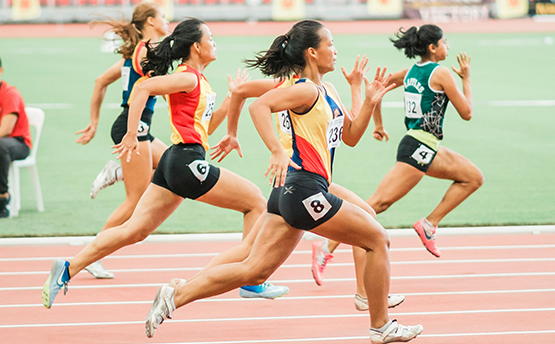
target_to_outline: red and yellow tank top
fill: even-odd
[[[187,143],[197,143],[202,145],[207,152],[209,148],[208,141],[208,129],[210,120],[214,109],[216,96],[204,75],[187,65],[181,64],[176,68],[175,73],[192,73],[197,77],[198,81],[197,87],[192,91],[188,93],[182,92],[171,94],[167,96],[172,133],[171,140],[172,144]]]
[[[293,154],[292,160],[304,170],[322,175],[331,183],[332,175],[332,168],[335,148],[339,147],[342,135],[344,116],[339,106],[340,102],[329,88],[326,86],[319,87],[315,85],[318,89],[318,98],[311,108],[305,114],[297,114],[290,110],[289,115],[291,121]],[[306,79],[301,79],[297,82],[312,82]],[[289,170],[294,170],[291,166]]]

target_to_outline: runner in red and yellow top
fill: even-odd
[[[208,134],[209,126],[215,104],[216,96],[204,75],[189,66],[182,64],[177,67],[175,73],[189,73],[193,74],[198,86],[191,92],[183,93],[173,93],[168,95],[168,101],[169,113],[172,131],[171,140],[172,144],[189,143],[196,143],[202,145],[206,151],[209,149],[208,140]]]
[[[373,82],[366,85],[365,98],[360,113],[353,119],[340,102],[336,104],[343,116],[338,114],[329,99],[340,100],[331,84],[323,85],[322,77],[335,69],[336,51],[331,34],[320,22],[305,20],[295,24],[287,34],[278,36],[268,50],[257,55],[255,59],[249,61],[249,66],[259,68],[265,75],[280,78],[295,74],[311,82],[299,82],[289,87],[269,91],[255,101],[249,108],[256,128],[271,153],[270,165],[266,172],[274,186],[268,202],[268,211],[264,218],[248,258],[239,263],[224,264],[204,269],[191,281],[185,284],[171,283],[160,288],[147,318],[147,336],[151,336],[164,320],[171,317],[174,310],[196,300],[217,295],[241,286],[246,283],[259,283],[269,277],[291,254],[307,230],[326,237],[363,248],[366,252],[365,271],[365,285],[368,295],[371,328],[370,339],[372,343],[409,341],[422,332],[422,325],[405,327],[389,319],[387,308],[390,273],[388,250],[389,242],[387,232],[364,210],[329,193],[327,176],[331,179],[331,162],[326,176],[303,169],[288,156],[274,130],[271,113],[289,109],[292,126],[293,140],[301,136],[313,147],[319,146],[310,151],[308,145],[298,146],[300,156],[310,156],[325,162],[327,150],[335,148],[340,139],[351,147],[359,141],[367,126],[376,105],[393,86],[383,87],[390,80],[379,69]],[[343,117],[344,125],[334,123],[336,119]],[[333,96],[323,97],[328,89]],[[337,140],[331,135],[337,128]]]
[[[216,59],[216,47],[208,26],[201,20],[192,18],[179,23],[171,34],[154,47],[147,43],[147,59],[143,66],[144,74],[153,76],[136,87],[129,111],[128,129],[120,144],[113,146],[120,157],[129,162],[136,159],[140,149],[137,132],[142,111],[149,97],[155,95],[169,95],[172,111],[172,124],[175,128],[174,137],[178,141],[166,150],[161,159],[150,184],[141,198],[131,218],[122,225],[103,231],[71,261],[56,260],[49,276],[43,287],[43,304],[50,309],[58,291],[68,283],[69,279],[91,263],[114,252],[120,248],[143,240],[174,212],[184,199],[188,198],[243,213],[243,231],[246,236],[265,209],[265,200],[260,190],[256,185],[226,169],[211,165],[205,159],[205,146],[194,120],[196,113],[201,114],[199,121],[207,120],[201,126],[209,136],[225,118],[230,98],[226,96],[220,107],[213,112],[215,99],[208,102],[201,99],[208,94],[216,97],[202,75],[205,68]],[[247,297],[276,298],[288,292],[288,287],[274,286],[269,283],[263,283],[240,295]],[[235,80],[228,76],[228,86],[230,91],[248,78],[247,73],[238,71]],[[167,75],[170,68],[175,61],[181,61],[185,70]],[[153,336],[153,330],[147,321],[148,335]]]

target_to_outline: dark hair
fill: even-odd
[[[133,12],[131,21],[127,21],[123,19],[117,20],[105,15],[106,20],[93,20],[88,24],[92,27],[101,24],[105,24],[111,26],[111,30],[123,39],[123,44],[114,51],[117,53],[122,54],[123,58],[127,59],[132,57],[135,47],[143,37],[142,31],[147,20],[150,17],[155,18],[160,8],[158,4],[151,2],[143,2],[136,6]]]
[[[293,74],[298,74],[303,70],[306,64],[304,53],[308,48],[317,48],[321,41],[321,37],[318,31],[324,27],[322,23],[312,20],[303,20],[295,24],[286,34],[278,36],[273,42],[269,50],[258,52],[253,60],[244,60],[249,68],[259,68],[264,75],[279,78],[288,77]]]
[[[159,43],[151,44],[149,40],[146,45],[147,51],[146,58],[141,61],[142,72],[146,75],[151,72],[151,76],[163,75],[167,74],[174,61],[179,60],[186,60],[190,55],[191,47],[195,42],[200,43],[203,36],[201,27],[204,23],[201,19],[190,18],[181,22],[177,25],[172,33]]]
[[[431,24],[427,24],[419,27],[414,26],[405,31],[404,32],[402,27],[395,35],[398,39],[390,39],[398,50],[404,49],[405,55],[409,58],[414,58],[415,56],[426,57],[429,53],[428,47],[431,44],[437,45],[439,40],[443,37],[443,33],[442,29],[435,25]]]

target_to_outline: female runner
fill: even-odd
[[[409,341],[422,332],[422,325],[404,327],[389,319],[387,308],[390,273],[388,250],[389,241],[387,233],[369,214],[357,206],[342,200],[328,192],[334,150],[342,139],[348,146],[354,146],[365,131],[375,106],[392,86],[384,87],[388,80],[379,69],[374,81],[365,88],[366,96],[359,114],[354,120],[342,105],[332,85],[322,82],[323,75],[333,70],[337,53],[329,30],[317,21],[307,20],[296,23],[288,33],[277,37],[268,51],[258,56],[250,65],[260,68],[265,75],[281,78],[296,74],[301,78],[295,85],[267,92],[249,107],[256,128],[272,154],[266,174],[273,180],[274,188],[268,202],[268,210],[249,256],[241,262],[215,266],[204,270],[190,282],[163,286],[158,291],[145,323],[147,337],[152,337],[161,322],[171,317],[174,310],[196,300],[220,294],[246,284],[256,284],[266,280],[288,257],[301,239],[305,230],[345,243],[361,247],[366,251],[365,274],[364,278],[370,312],[370,339],[372,343]],[[289,109],[292,128],[294,153],[292,159],[288,156],[273,129],[271,113]]]

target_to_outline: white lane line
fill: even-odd
[[[551,249],[555,248],[555,244],[539,244],[535,245],[506,245],[484,246],[467,246],[441,247],[441,251],[453,251],[498,250],[545,249]],[[187,253],[165,254],[124,255],[111,255],[103,258],[103,260],[120,259],[148,259],[185,258],[213,257],[219,254],[219,252],[214,252],[212,253]],[[60,258],[63,259],[70,259],[70,257],[53,257],[30,257],[8,258],[0,258],[0,262],[14,262],[37,261],[49,261]],[[390,249],[390,252],[408,252],[423,251],[424,249],[422,245],[418,247],[400,248],[394,248]],[[301,254],[311,255],[313,253],[308,250],[298,250],[291,253],[296,255]],[[333,253],[349,253],[352,251],[348,249],[339,249]],[[441,262],[444,260],[431,260],[434,261]]]
[[[446,227],[438,228],[438,235],[486,235],[509,234],[533,234],[537,235],[545,233],[555,233],[555,225],[523,225],[521,226],[499,226],[477,227]],[[135,245],[139,245],[143,243],[192,242],[208,242],[217,241],[240,242],[242,239],[242,233],[198,233],[196,234],[153,234],[149,236],[142,242]],[[96,236],[67,236],[65,237],[50,237],[0,238],[0,246],[39,245],[59,245],[82,246],[92,242]],[[388,234],[392,237],[398,237],[415,236],[414,229],[387,229]],[[322,238],[310,232],[306,232],[302,240],[321,240]]]
[[[366,312],[348,314],[308,315],[274,316],[270,317],[244,317],[222,318],[186,319],[173,319],[170,323],[206,323],[222,322],[265,321],[294,320],[301,319],[331,319],[348,318],[369,317]],[[405,316],[426,316],[449,315],[474,314],[487,314],[535,312],[555,312],[555,308],[526,308],[522,309],[501,309],[479,310],[462,310],[444,311],[422,312],[390,312],[390,317]],[[104,322],[87,322],[61,323],[21,324],[0,325],[0,328],[22,328],[45,327],[91,326],[121,325],[140,324],[144,324],[144,320],[139,321],[126,321]]]
[[[465,295],[480,295],[503,294],[539,293],[548,293],[555,292],[555,289],[525,289],[523,290],[492,290],[436,292],[406,293],[398,293],[408,297],[429,296],[442,296]],[[146,300],[142,301],[99,301],[91,302],[57,303],[55,307],[80,306],[96,306],[131,305],[152,304],[152,300]],[[277,302],[292,301],[321,300],[338,299],[352,299],[354,295],[332,295],[310,296],[288,296],[276,299]],[[261,299],[247,299],[238,297],[236,298],[213,298],[198,300],[194,302],[204,303],[252,302],[267,302],[267,300]],[[37,303],[35,304],[14,304],[0,305],[0,308],[18,308],[43,307],[42,304]]]
[[[454,264],[471,264],[494,263],[516,263],[521,262],[528,263],[551,262],[555,262],[555,258],[510,258],[506,259],[471,259],[449,260],[399,261],[394,261],[389,264],[397,266],[408,265],[431,265]],[[128,269],[108,269],[114,273],[133,273],[156,272],[194,272],[202,270],[202,267],[172,267],[168,268],[150,268]],[[48,275],[49,271],[43,270],[45,271],[22,271],[0,272],[0,276],[13,276],[36,275]],[[306,269],[311,268],[312,264],[287,264],[280,266],[280,269],[286,269],[299,268]],[[332,268],[343,267],[354,267],[354,263],[332,263],[328,266]]]
[[[478,274],[439,275],[399,276],[392,276],[390,280],[425,280],[448,279],[488,278],[513,277],[527,277],[550,276],[555,276],[555,272],[523,272],[521,273],[500,273]],[[157,287],[167,283],[166,281],[158,283],[130,284],[114,284],[92,285],[85,285],[78,286],[70,285],[70,289],[81,289],[132,288]],[[272,283],[279,284],[315,283],[313,279],[293,279],[289,280],[271,280]],[[4,287],[0,288],[0,292],[7,291],[17,291],[42,290],[42,287],[38,286],[34,286],[32,287]],[[355,281],[355,277],[350,277],[346,278],[334,278],[326,279],[326,283],[339,282],[350,282]]]

